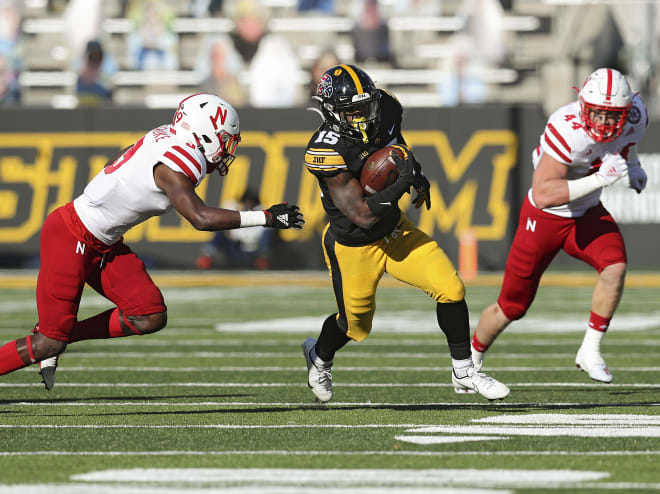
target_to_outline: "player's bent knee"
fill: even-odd
[[[455,276],[448,285],[442,288],[434,298],[438,303],[455,303],[464,300],[466,293],[465,286],[462,281],[458,276]]]
[[[134,316],[130,318],[132,322],[140,334],[151,334],[159,331],[165,327],[167,322],[167,312],[163,312],[140,316]]]
[[[611,264],[604,267],[600,272],[600,276],[612,278],[614,282],[615,281],[622,280],[625,276],[627,269],[627,264],[624,262],[620,262]]]
[[[370,322],[366,323],[361,322],[360,324],[349,324],[349,326],[346,335],[350,338],[357,342],[364,340],[370,333],[372,327]]]
[[[61,354],[66,348],[67,344],[66,342],[47,337],[41,333],[37,332],[31,336],[31,349],[34,356],[35,360],[39,361],[48,358]]]
[[[526,313],[529,307],[529,306],[521,303],[500,298],[497,302],[497,306],[502,313],[509,321],[513,321],[521,319]]]

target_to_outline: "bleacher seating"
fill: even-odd
[[[115,104],[170,105],[171,96],[190,92],[201,83],[201,75],[195,69],[204,35],[230,33],[234,24],[231,16],[197,18],[191,16],[191,1],[167,1],[177,16],[172,25],[178,39],[179,70],[150,72],[135,71],[130,65],[126,40],[134,28],[131,19],[118,17],[121,11],[119,0],[102,0],[102,38],[107,51],[114,56],[119,69],[112,77]],[[363,65],[380,85],[394,91],[407,106],[433,106],[445,103],[437,90],[447,72],[448,45],[453,35],[465,27],[465,19],[457,15],[461,2],[454,0],[442,0],[442,15],[424,16],[412,11],[403,15],[390,15],[395,0],[381,0],[381,10],[386,14],[396,63],[368,62]],[[558,7],[540,2],[517,1],[504,19],[503,30],[507,32],[510,55],[504,65],[486,66],[469,75],[479,78],[489,88],[487,102],[539,102],[541,88],[540,65],[551,58],[555,33],[552,28],[552,20]],[[23,103],[29,105],[75,105],[76,61],[67,43],[66,25],[59,13],[48,13],[45,0],[31,0],[23,3],[23,65],[20,77]],[[351,10],[357,2],[351,0],[336,0],[336,15],[297,15],[295,0],[262,0],[270,11],[269,30],[287,37],[293,45],[301,63],[300,79],[303,85],[310,81],[307,71],[323,46],[331,45],[342,59],[352,62],[353,49],[350,34],[355,14]],[[241,74],[240,81],[250,83],[245,74]]]

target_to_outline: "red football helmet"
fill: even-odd
[[[578,97],[580,105],[581,120],[588,135],[598,142],[609,142],[617,138],[621,133],[626,122],[628,111],[632,103],[633,94],[627,80],[619,71],[609,68],[600,68],[588,76],[579,92]]]

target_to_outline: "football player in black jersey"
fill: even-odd
[[[466,289],[450,260],[436,242],[410,222],[398,206],[398,200],[413,188],[415,192],[414,204],[418,209],[423,204],[430,208],[429,183],[401,134],[403,108],[392,94],[377,87],[364,71],[353,65],[342,64],[331,68],[323,74],[314,97],[324,121],[310,139],[305,154],[305,167],[318,178],[324,208],[330,220],[323,233],[323,247],[326,263],[331,275],[338,311],[325,319],[318,339],[307,338],[302,345],[308,368],[308,384],[319,402],[327,402],[333,397],[331,367],[335,353],[350,340],[361,341],[369,335],[375,310],[375,296],[377,285],[385,272],[406,283],[423,290],[437,302],[437,321],[447,339],[453,364],[452,379],[457,392],[477,392],[489,399],[502,399],[510,393],[508,387],[485,374],[472,364],[468,312],[464,298]],[[363,194],[359,179],[362,167],[368,157],[377,150],[392,144],[400,145],[406,157],[394,156],[400,177],[383,190],[367,197]]]

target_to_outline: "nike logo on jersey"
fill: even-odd
[[[290,225],[289,224],[288,219],[288,214],[281,214],[277,216],[277,220],[279,221],[286,226]]]
[[[393,204],[390,202],[380,202],[379,204],[381,205],[390,206]]]
[[[388,135],[392,135],[394,131],[396,124],[393,124],[393,125],[388,132],[390,134]]]

